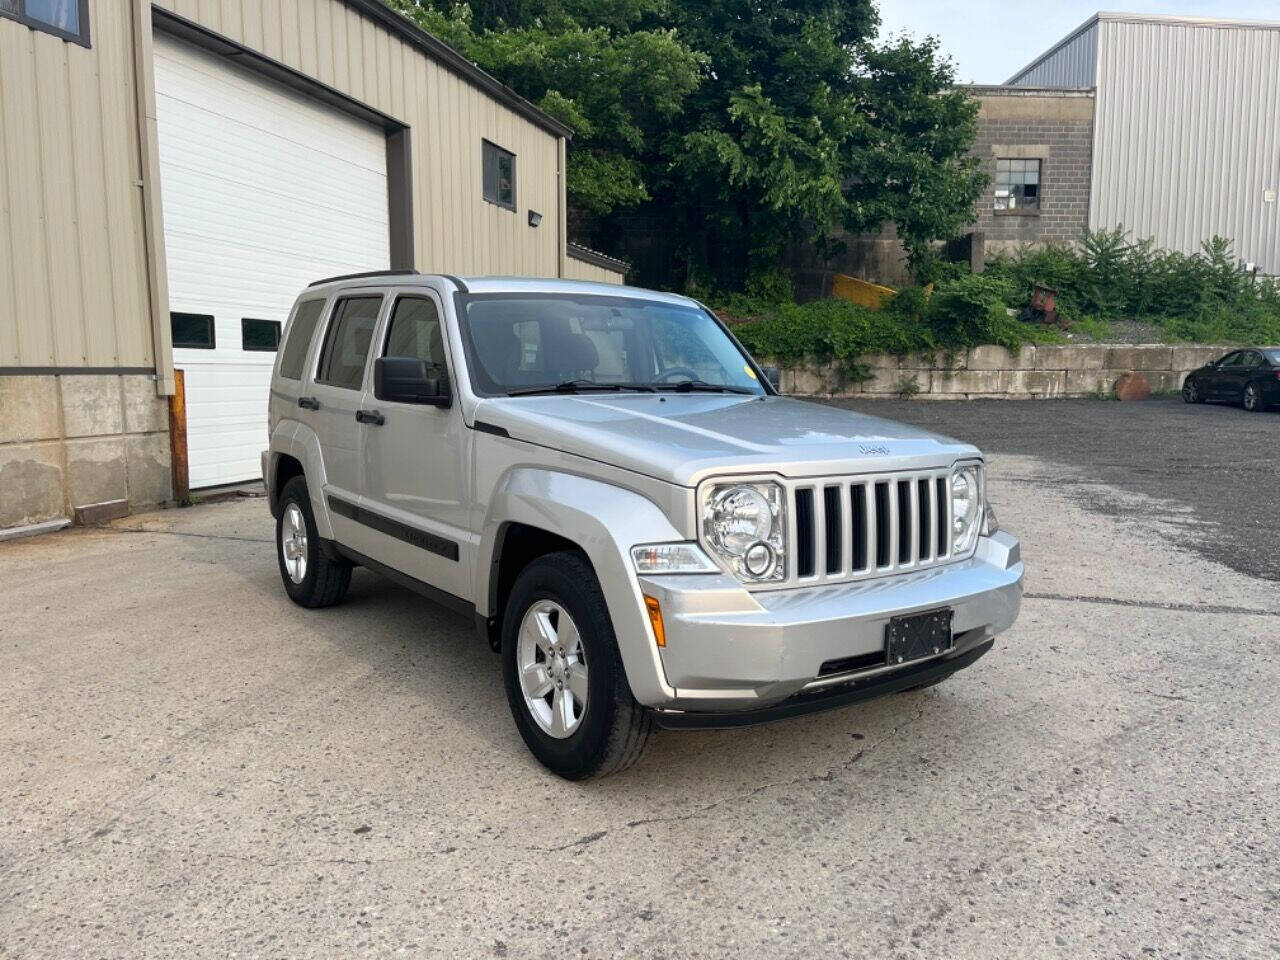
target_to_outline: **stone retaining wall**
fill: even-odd
[[[1154,393],[1179,391],[1185,374],[1230,351],[1231,347],[1205,346],[1089,344],[1026,346],[1015,352],[999,346],[981,346],[948,357],[941,352],[903,356],[867,355],[858,361],[870,370],[872,378],[854,383],[840,363],[808,364],[783,371],[783,392],[796,395],[889,398],[911,394],[921,399],[1034,398],[1111,396],[1117,379],[1129,372],[1144,373]]]

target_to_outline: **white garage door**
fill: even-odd
[[[188,316],[174,323],[188,342],[205,344],[200,348],[174,346],[175,367],[185,370],[191,487],[198,488],[260,477],[260,451],[266,447],[266,411],[274,351],[244,350],[243,331],[247,323],[251,346],[285,319],[298,292],[315,278],[389,267],[388,206],[385,133],[183,43],[157,35],[154,45],[162,199],[171,311]]]

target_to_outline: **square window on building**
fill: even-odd
[[[487,201],[513,211],[516,207],[515,190],[515,155],[486,140],[482,144],[483,197]]]
[[[171,316],[171,326],[172,344],[173,348],[198,349],[215,349],[215,335],[214,316],[208,315],[174,312]]]
[[[998,158],[996,162],[995,191],[995,210],[1036,209],[1040,209],[1041,159],[1030,159]]]
[[[248,318],[242,318],[242,349],[246,351],[254,351],[275,352],[279,346],[281,330],[281,323],[277,321]]]
[[[32,28],[87,46],[89,45],[88,0],[0,0],[0,16],[11,18]]]

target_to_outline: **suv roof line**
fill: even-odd
[[[420,275],[416,269],[395,269],[393,270],[384,270],[361,272],[335,276],[317,280],[309,284],[308,288],[314,287],[340,281],[382,277]]]

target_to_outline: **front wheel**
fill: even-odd
[[[1197,382],[1193,379],[1188,379],[1184,384],[1182,390],[1182,395],[1184,402],[1190,404],[1203,403],[1204,399]]]
[[[321,542],[314,520],[309,492],[304,478],[299,476],[291,479],[284,487],[281,493],[276,540],[279,567],[285,591],[293,601],[303,607],[316,608],[336,604],[343,599],[350,585],[352,570],[351,564],[328,556]]]
[[[1246,410],[1252,412],[1261,412],[1265,405],[1260,387],[1256,383],[1251,383],[1245,386],[1243,397],[1243,405]]]
[[[566,779],[578,780],[607,775],[632,765],[640,756],[653,729],[650,713],[635,701],[625,676],[612,624],[599,584],[590,565],[579,554],[564,552],[544,556],[532,562],[517,578],[507,603],[502,628],[502,664],[506,691],[513,718],[528,748],[544,766]]]

